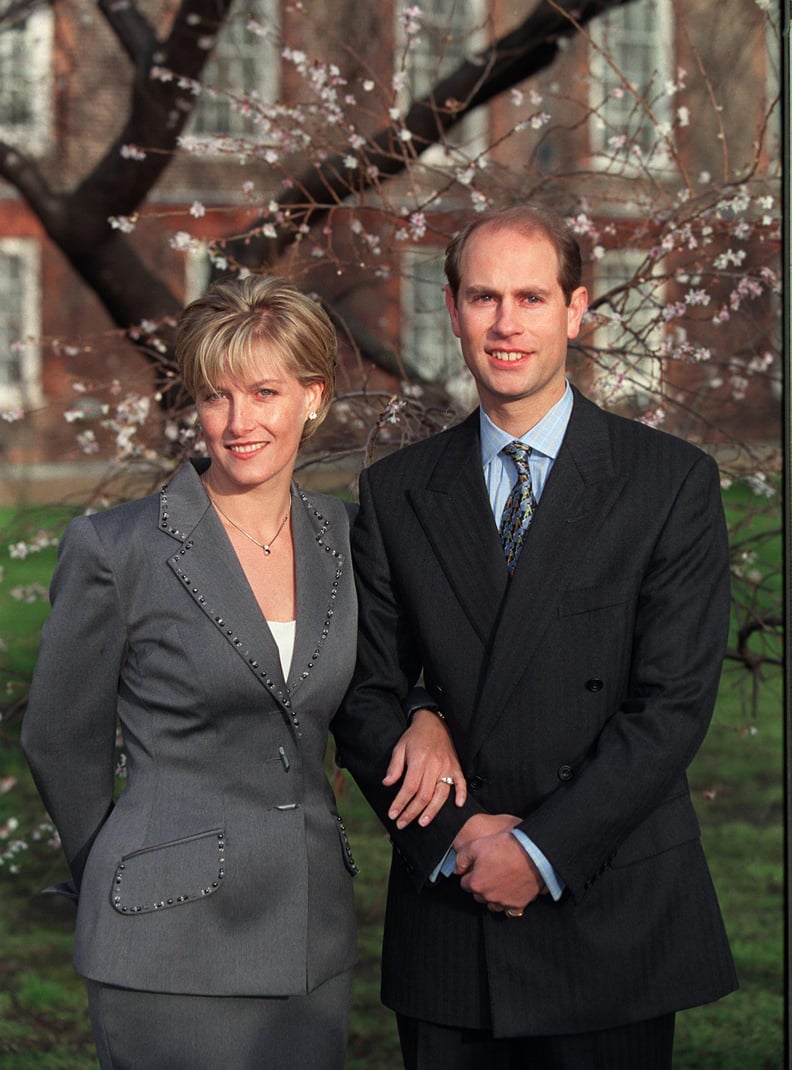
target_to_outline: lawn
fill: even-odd
[[[713,726],[689,776],[702,825],[705,845],[731,939],[741,985],[740,991],[717,1004],[685,1012],[678,1017],[675,1070],[776,1070],[783,1066],[783,706],[780,670],[768,667],[754,707],[751,680],[745,670],[727,665]],[[39,889],[64,875],[59,854],[38,843],[6,858],[0,872],[0,1065],[6,1070],[96,1070],[82,985],[70,968],[70,950],[73,907],[63,899],[39,895]],[[0,587],[0,633],[7,645],[2,654],[5,717],[0,723],[0,856],[6,855],[15,838],[31,839],[44,816],[16,746],[19,712],[15,707],[35,653],[37,631],[47,607],[10,598],[10,589],[46,582],[55,554],[50,548],[21,560],[8,558],[6,546],[22,535],[7,527],[0,535],[0,557],[7,573]],[[356,882],[361,950],[354,983],[348,1070],[394,1070],[400,1066],[394,1024],[378,1001],[379,945],[389,848],[386,837],[353,785],[346,783],[341,803],[361,873]],[[768,563],[778,558],[778,540],[770,538],[762,549]],[[13,777],[18,784],[3,793]]]

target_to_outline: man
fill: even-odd
[[[480,408],[459,426],[388,457],[363,473],[353,546],[361,614],[359,661],[339,742],[340,753],[390,829],[396,849],[390,876],[383,956],[383,1000],[396,1011],[407,1070],[521,1068],[541,1070],[669,1070],[676,1010],[716,999],[736,987],[735,974],[684,774],[711,718],[728,625],[728,559],[717,469],[711,458],[681,440],[603,412],[565,382],[567,341],[577,336],[587,303],[577,243],[558,218],[525,205],[479,216],[448,246],[447,310],[479,392]],[[415,714],[439,735],[449,728],[469,790],[463,806],[446,803],[429,826],[393,824],[393,791],[382,784],[390,747],[403,729],[403,708],[419,675],[437,707]]]

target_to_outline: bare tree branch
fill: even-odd
[[[545,0],[516,28],[472,60],[466,60],[450,74],[438,82],[428,94],[413,103],[402,123],[387,126],[372,137],[369,144],[357,154],[358,162],[356,192],[361,192],[382,179],[399,174],[419,154],[436,142],[470,112],[547,67],[557,55],[560,40],[574,35],[579,26],[608,10],[633,2],[629,0]],[[259,218],[246,235],[227,243],[225,249],[237,262],[253,268],[273,263],[293,240],[301,221],[314,225],[324,217],[330,207],[346,199],[351,194],[349,173],[341,153],[306,171],[279,200],[279,208],[289,211],[292,228],[283,231],[277,240],[262,238],[258,232],[266,220]],[[408,145],[398,136],[404,128],[412,135]]]
[[[9,145],[0,145],[0,174],[16,187],[40,219],[47,232],[86,283],[94,290],[117,325],[129,328],[145,320],[160,321],[176,314],[181,304],[166,284],[144,263],[127,239],[108,224],[109,216],[133,216],[169,164],[180,135],[196,102],[188,81],[199,76],[210,54],[203,39],[215,36],[232,0],[183,0],[168,39],[161,44],[130,0],[124,3],[102,0],[100,7],[136,66],[127,123],[104,157],[73,191],[58,195],[47,185],[36,164]],[[150,78],[153,64],[179,71],[180,76],[167,80]],[[126,159],[121,150],[127,144],[144,147],[145,159]]]
[[[97,6],[136,68],[148,61],[157,42],[154,32],[148,21],[130,0],[98,0]]]
[[[196,101],[190,81],[198,79],[210,54],[204,42],[215,35],[227,16],[232,0],[183,0],[167,40],[161,43],[132,0],[100,0],[100,9],[136,68],[127,122],[102,159],[72,192],[58,195],[49,188],[34,163],[11,146],[0,146],[0,174],[15,185],[31,206],[52,239],[103,303],[116,324],[127,329],[147,320],[157,323],[175,316],[181,305],[166,284],[144,263],[122,233],[109,227],[109,216],[133,216],[167,167]],[[555,57],[560,39],[575,32],[571,12],[579,23],[631,0],[545,0],[519,27],[496,42],[475,60],[468,60],[412,106],[403,124],[413,135],[410,149],[398,136],[400,127],[389,126],[378,133],[361,155],[360,181],[369,165],[377,169],[379,179],[400,173],[415,153],[436,142],[467,113],[547,66]],[[282,207],[306,222],[315,223],[325,216],[327,207],[350,196],[349,173],[338,156],[307,172],[280,201]],[[295,235],[290,232],[271,242],[256,234],[254,227],[248,236],[230,243],[228,251],[238,262],[257,267],[274,263]],[[393,371],[393,355],[361,332],[360,347],[366,358]],[[145,151],[145,159],[128,159],[121,151],[128,144]],[[176,73],[173,78],[151,78],[152,65]],[[141,338],[142,349],[148,356],[148,339]]]
[[[208,30],[215,36],[219,24],[228,13],[232,0],[183,0],[167,42],[160,46],[152,36],[150,52],[137,63],[128,119],[121,133],[100,162],[66,201],[92,206],[90,223],[72,211],[65,212],[60,224],[63,229],[63,239],[72,248],[93,246],[106,236],[108,215],[130,215],[138,208],[169,164],[178,139],[192,112],[196,98],[187,82],[198,78],[210,54],[202,42]],[[124,145],[140,146],[146,154],[143,160],[125,158],[121,151]],[[152,79],[151,68],[154,64],[179,74],[170,80]]]

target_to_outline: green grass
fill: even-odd
[[[780,672],[768,681],[761,695],[755,734],[746,730],[742,698],[727,672],[711,730],[690,771],[690,782],[702,826],[703,841],[727,926],[741,989],[717,1004],[691,1010],[678,1015],[675,1070],[774,1070],[783,1066],[784,998],[783,965],[783,728]]]
[[[679,1014],[674,1070],[774,1070],[783,1066],[783,726],[780,670],[767,665],[756,705],[751,679],[745,670],[727,664],[715,719],[704,745],[690,772],[691,788],[702,823],[703,837],[732,945],[741,986],[738,992],[715,1004]],[[74,906],[59,897],[41,896],[38,890],[65,875],[60,854],[39,848],[18,854],[19,873],[12,877],[0,866],[0,1064],[4,1070],[96,1070],[83,985],[70,966]],[[395,1070],[401,1065],[393,1016],[379,1004],[379,950],[389,847],[383,831],[353,785],[346,784],[341,803],[361,873],[356,881],[359,927],[359,960],[354,979],[348,1070]],[[5,553],[9,518],[0,512],[0,561],[7,569],[6,581],[0,585],[0,637],[14,636],[2,656],[7,688],[4,704],[8,708],[30,670],[35,653],[37,632],[46,612],[46,604],[21,605],[8,596],[9,586],[45,581],[55,557],[52,549],[22,561],[9,561]],[[12,712],[0,724],[0,778],[18,777],[18,786],[0,797],[0,830],[11,816],[17,819],[26,838],[44,816],[16,745],[19,717]],[[778,577],[756,583],[745,598],[750,610],[769,606]],[[762,545],[759,563],[763,576],[773,577],[778,559],[778,538]],[[745,494],[730,495],[732,510],[747,508]],[[41,519],[62,525],[63,515],[49,514]],[[767,521],[750,521],[756,530]],[[772,651],[776,639],[761,648]]]

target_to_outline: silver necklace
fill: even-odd
[[[283,529],[289,517],[291,503],[277,530],[270,540],[264,543],[260,542],[228,516],[213,497],[209,495],[210,500],[215,508],[231,525],[263,551],[268,556],[272,553],[271,548]]]

